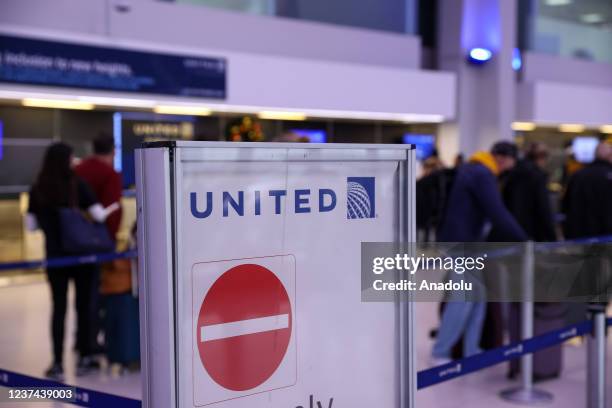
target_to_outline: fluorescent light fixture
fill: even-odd
[[[536,127],[535,123],[531,122],[513,122],[511,126],[514,131],[533,131]]]
[[[47,92],[49,93],[5,90],[0,90],[0,99],[20,101],[26,99],[31,103],[39,102],[37,106],[44,102],[44,107],[72,109],[93,109],[99,106],[130,108],[153,109],[156,113],[195,116],[205,116],[217,112],[222,112],[236,114],[261,114],[263,118],[286,120],[303,120],[310,117],[337,119],[346,119],[376,121],[388,121],[408,123],[442,123],[446,118],[443,114],[427,113],[388,112],[360,110],[319,109],[300,107],[238,105],[209,102],[199,106],[199,101],[188,102],[179,98],[175,99],[164,98],[156,99],[145,99],[115,96],[97,95],[93,94],[73,95]],[[61,101],[61,105],[57,104]]]
[[[429,114],[399,114],[396,119],[390,119],[393,120],[397,120],[404,123],[438,123],[442,122],[445,118],[441,115]]]
[[[155,106],[155,101],[151,100],[142,99],[106,97],[84,96],[80,96],[78,100],[95,104],[98,105],[124,107],[147,108],[151,108]]]
[[[604,18],[601,14],[597,13],[587,13],[589,14],[584,14],[580,16],[580,20],[586,23],[591,24],[596,24],[604,22]]]
[[[95,106],[91,103],[75,100],[48,99],[30,98],[24,98],[21,102],[23,106],[30,107],[52,108],[59,109],[65,109],[88,110],[93,110]]]
[[[182,115],[203,116],[207,116],[212,113],[211,109],[203,107],[195,106],[169,105],[156,105],[153,109],[154,112],[160,114]]]
[[[587,128],[583,125],[579,124],[562,124],[560,125],[559,126],[559,131],[569,133],[578,133],[582,132]]]
[[[518,71],[521,69],[522,65],[522,58],[520,50],[518,48],[514,48],[513,51],[512,62],[512,66],[513,70]]]
[[[260,119],[279,120],[288,120],[301,121],[306,119],[306,114],[302,112],[284,111],[276,111],[273,110],[269,111],[262,111],[257,114]]]
[[[468,59],[471,63],[476,64],[484,64],[492,58],[493,54],[491,50],[484,48],[472,48],[469,52]]]
[[[563,6],[568,5],[572,3],[572,0],[545,0],[545,4],[548,6]]]
[[[612,134],[612,124],[607,124],[609,125],[604,125],[599,128],[600,132],[606,134]]]

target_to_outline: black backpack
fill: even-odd
[[[455,180],[456,173],[456,169],[443,169],[434,172],[420,179],[416,184],[416,212],[417,228],[426,232],[426,236],[429,231],[435,231],[442,222],[447,208],[451,190]]]

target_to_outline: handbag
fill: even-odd
[[[61,244],[62,248],[66,253],[73,254],[89,254],[111,252],[114,250],[114,243],[111,238],[105,225],[100,223],[95,222],[88,220],[79,209],[67,207],[59,209],[59,214],[61,237]]]
[[[115,260],[101,264],[101,278],[100,293],[104,295],[114,295],[128,293],[132,290],[132,280],[131,259],[115,259]]]

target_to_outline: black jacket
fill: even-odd
[[[64,256],[69,255],[62,250],[61,242],[61,228],[59,214],[59,209],[68,205],[49,206],[42,203],[46,201],[39,189],[34,185],[30,192],[30,196],[28,212],[34,214],[39,225],[45,236],[45,246],[47,258]],[[76,195],[78,207],[82,210],[86,210],[96,203],[95,195],[86,183],[77,177],[76,182]],[[68,197],[65,197],[65,203],[69,202]]]
[[[503,204],[498,188],[496,177],[488,168],[479,163],[467,163],[458,168],[451,190],[448,205],[443,219],[438,230],[437,238],[438,242],[483,242],[486,237],[485,232],[487,223],[497,228],[501,236],[500,242],[515,242],[525,241],[527,238],[525,233]]]
[[[612,163],[601,160],[596,160],[571,176],[563,201],[563,209],[566,216],[564,231],[567,239],[581,238],[612,234]]]
[[[547,175],[536,164],[529,160],[520,160],[515,168],[503,175],[501,179],[502,189],[502,198],[506,207],[525,231],[531,240],[539,242],[548,242],[557,240],[554,225],[554,216],[547,187]],[[503,241],[494,227],[489,237],[489,242]]]

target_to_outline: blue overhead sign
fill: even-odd
[[[106,90],[113,91],[161,94],[222,99],[226,97],[226,76],[227,64],[225,58],[217,58],[154,53],[122,49],[25,38],[0,35],[0,82]]]

